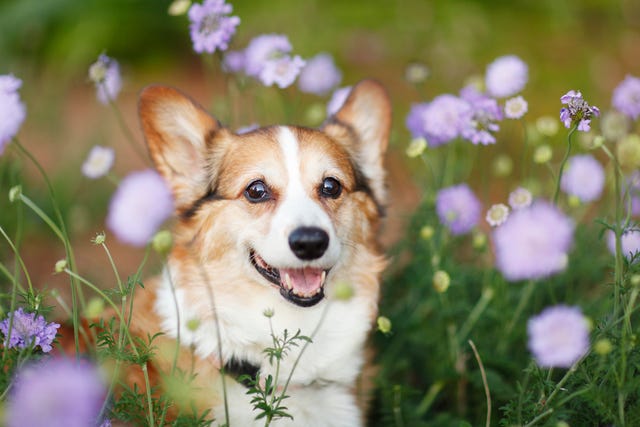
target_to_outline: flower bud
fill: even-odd
[[[336,300],[344,301],[348,301],[352,298],[354,294],[354,290],[353,286],[344,282],[340,282],[335,285],[333,295]]]
[[[434,273],[432,281],[434,289],[439,293],[443,293],[446,292],[450,285],[451,280],[449,274],[445,271],[439,270]]]
[[[424,152],[428,145],[425,138],[421,137],[413,139],[407,148],[406,153],[408,157],[413,158],[420,156]]]
[[[430,240],[433,236],[435,232],[434,228],[432,226],[426,225],[420,229],[420,237],[426,240]]]
[[[377,319],[377,327],[379,331],[385,334],[387,334],[391,332],[392,325],[390,320],[387,317],[383,316],[379,316]]]
[[[9,192],[9,201],[12,203],[19,199],[22,193],[22,187],[19,185],[15,185],[17,186],[12,187]]]
[[[55,265],[54,269],[55,273],[59,273],[63,272],[66,268],[68,264],[66,259],[61,259],[55,263]]]
[[[604,356],[610,353],[613,349],[613,345],[609,339],[603,338],[596,341],[593,346],[593,349],[595,353],[601,356]]]
[[[152,240],[152,246],[155,251],[159,254],[163,256],[167,256],[170,252],[172,248],[173,242],[171,233],[167,230],[161,230],[155,234]]]
[[[188,330],[192,332],[196,331],[199,328],[200,324],[200,320],[196,318],[191,318],[193,319],[188,320],[186,325]]]
[[[96,236],[90,241],[93,243],[97,245],[101,245],[104,244],[106,240],[106,236],[104,232],[103,232],[96,234]]]
[[[513,163],[512,158],[505,154],[499,154],[494,160],[492,164],[492,170],[494,175],[498,177],[506,177],[510,175],[513,169]]]
[[[535,163],[542,164],[549,162],[552,158],[553,153],[551,148],[548,144],[544,144],[537,147],[534,152],[533,157]]]
[[[88,319],[95,319],[101,316],[105,308],[105,304],[104,300],[100,297],[92,297],[89,301],[85,307],[84,316]]]

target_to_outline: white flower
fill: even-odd
[[[94,145],[82,166],[82,171],[83,175],[91,179],[97,179],[107,174],[113,165],[115,154],[113,149],[109,147],[95,146]]]
[[[494,227],[498,226],[505,222],[509,215],[509,209],[505,204],[499,203],[501,204],[495,204],[491,206],[486,215],[486,219],[489,224]]]
[[[509,205],[515,210],[522,209],[527,207],[531,205],[532,201],[532,195],[530,191],[524,188],[520,187],[510,193],[509,198]]]
[[[518,119],[524,116],[528,110],[528,103],[522,96],[518,96],[513,98],[509,99],[505,102],[505,107],[504,112],[506,118],[514,119]]]

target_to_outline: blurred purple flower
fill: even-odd
[[[234,132],[238,135],[249,133],[259,128],[259,124],[255,123],[253,123],[239,128]]]
[[[465,184],[448,187],[440,190],[436,197],[436,211],[441,223],[445,225],[453,235],[460,235],[465,234],[472,230],[477,224],[481,215],[481,204],[471,189]]]
[[[18,89],[22,86],[22,81],[12,75],[0,75],[0,117],[2,118],[0,121],[0,155],[2,155],[6,146],[17,133],[19,129],[26,117],[26,107],[22,102],[18,93]]]
[[[640,171],[635,171],[627,177],[626,182],[627,188],[622,189],[623,196],[626,192],[630,198],[631,210],[631,214],[634,216],[640,216]],[[624,201],[624,205],[628,207],[629,200],[625,196]]]
[[[612,104],[615,109],[635,120],[640,116],[640,78],[629,75],[627,75],[623,81],[614,89],[612,97]]]
[[[245,56],[245,71],[247,75],[258,78],[267,61],[285,56],[291,52],[292,47],[287,37],[283,35],[273,34],[268,34],[255,37],[249,43],[244,52]]]
[[[485,77],[485,82],[488,94],[494,97],[501,98],[509,97],[521,92],[524,88],[528,80],[528,65],[515,55],[508,55],[497,58],[487,67]]]
[[[572,245],[574,225],[570,219],[554,206],[544,201],[538,201],[527,208],[514,210],[505,223],[493,230],[493,237],[495,248],[496,266],[508,281],[543,278],[564,270],[568,262],[568,253]]]
[[[445,144],[460,136],[472,113],[470,104],[466,101],[453,95],[445,94],[435,98],[429,103],[416,104],[412,105],[411,109],[406,119],[406,125],[414,138],[422,137],[426,139],[429,146],[433,147]]]
[[[479,144],[486,145],[495,143],[496,139],[493,133],[499,131],[499,125],[495,123],[503,119],[503,114],[501,109],[496,100],[489,97],[483,96],[466,100],[469,102],[471,113],[461,131],[461,136],[471,142],[475,145]]]
[[[222,66],[225,72],[232,73],[239,73],[245,71],[245,51],[227,51],[224,55]]]
[[[302,69],[305,65],[305,61],[298,55],[292,57],[288,55],[281,57],[267,60],[264,65],[257,78],[266,86],[271,86],[275,84],[281,89],[290,86],[296,79]]]
[[[640,229],[636,228],[629,228],[622,233],[621,240],[622,252],[623,256],[629,260],[640,250]],[[611,229],[607,233],[607,246],[611,254],[615,256],[615,234]]]
[[[337,68],[331,55],[327,53],[321,53],[308,60],[301,72],[298,81],[298,87],[303,92],[322,96],[328,93],[340,84],[342,77],[341,71]]]
[[[136,246],[143,246],[147,244],[160,226],[173,213],[173,200],[171,192],[164,180],[157,172],[149,169],[143,171],[135,172],[124,178],[110,201],[109,210],[107,218],[107,226],[123,242]]]
[[[569,195],[578,197],[583,202],[588,202],[596,200],[600,197],[604,188],[605,180],[604,168],[594,157],[588,154],[572,156],[568,161],[566,170],[561,179],[561,189]]]
[[[52,344],[55,338],[60,325],[52,322],[48,324],[42,315],[36,317],[36,313],[24,313],[23,308],[19,308],[6,319],[0,322],[0,331],[5,336],[4,345],[9,348],[15,347],[21,349],[40,346],[43,352],[48,353],[52,348]]]
[[[114,148],[99,146],[94,146],[87,157],[81,168],[83,175],[91,179],[97,179],[107,174],[113,165],[115,156]]]
[[[228,16],[232,11],[232,6],[223,0],[205,0],[202,4],[194,3],[189,10],[188,15],[190,22],[190,33],[193,44],[194,51],[198,53],[213,53],[217,50],[223,51],[228,48],[228,44],[231,38],[235,33],[237,25],[241,22],[237,16]]]
[[[566,128],[571,128],[573,124],[578,123],[577,130],[587,132],[590,130],[590,126],[591,118],[595,116],[599,116],[600,112],[598,108],[594,106],[590,106],[584,99],[580,91],[571,90],[560,98],[562,104],[567,105],[560,110],[560,119]]]
[[[29,365],[18,372],[13,389],[8,399],[6,408],[6,422],[8,427],[40,426],[57,427],[83,427],[99,425],[98,419],[106,394],[106,389],[98,369],[88,362],[71,359],[50,359],[42,363]]]
[[[569,368],[582,357],[586,354],[589,348],[589,333],[588,322],[579,308],[561,305],[546,308],[536,316],[530,318],[527,325],[529,339],[528,346],[539,366],[546,368]]]
[[[89,78],[95,85],[99,102],[105,105],[116,99],[122,87],[122,81],[118,62],[104,54],[101,54],[96,62],[91,65],[89,69]]]
[[[351,86],[347,86],[335,90],[332,95],[326,106],[327,116],[330,116],[338,112],[348,97],[351,91],[352,87]]]

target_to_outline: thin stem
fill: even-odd
[[[565,153],[564,157],[560,165],[560,167],[556,182],[556,186],[553,199],[553,204],[557,205],[558,198],[559,194],[561,181],[564,169],[567,161],[569,157],[571,151],[572,141],[572,136],[575,132],[577,130],[578,124],[575,124],[571,129],[568,134],[567,139],[567,149]]]
[[[507,343],[506,341],[513,329],[532,294],[535,287],[535,281],[529,280],[527,284],[521,294],[518,304],[515,309],[514,314],[512,318],[506,328],[505,332],[502,336],[502,341],[498,347],[498,351],[500,352],[504,351]]]
[[[468,340],[468,342],[471,347],[475,357],[478,363],[484,388],[486,398],[487,408],[486,427],[490,427],[491,423],[491,407],[492,407],[490,391],[488,384],[485,370],[482,361],[475,345],[472,340]]]
[[[16,260],[25,276],[30,292],[32,293],[34,292],[32,282],[30,276],[22,258],[19,253],[17,248],[9,237],[6,233],[2,226],[0,226],[0,233],[5,239],[8,243],[14,253]],[[23,293],[24,291],[23,287],[19,283],[17,276],[11,275],[7,270],[6,275],[12,278],[14,282],[14,286],[18,287]]]
[[[114,100],[109,97],[109,105],[113,111],[119,126],[121,129],[125,137],[130,144],[132,148],[140,158],[143,162],[148,163],[148,158],[145,154],[140,148],[138,143],[131,132],[124,119],[117,105]],[[105,93],[107,93],[106,88],[105,89]]]
[[[471,311],[467,319],[458,332],[458,341],[460,342],[466,338],[480,317],[487,307],[489,303],[493,298],[494,292],[492,288],[486,288],[482,293],[480,298],[476,304]]]

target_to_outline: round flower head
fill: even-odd
[[[624,231],[621,237],[622,255],[629,260],[633,258],[640,250],[640,229],[636,228],[631,228]],[[607,246],[611,254],[615,256],[615,233],[610,230],[607,233]]]
[[[445,225],[453,235],[460,235],[465,234],[472,230],[478,222],[481,214],[481,204],[472,191],[466,184],[462,184],[446,188],[439,191],[436,198],[436,211],[441,223]]]
[[[414,104],[411,108],[406,120],[407,127],[411,133],[413,138],[422,137],[426,139],[428,144],[433,147],[445,144],[460,136],[463,129],[468,123],[471,113],[471,107],[467,101],[450,94],[444,94],[433,99],[430,103]]]
[[[4,336],[4,345],[9,348],[16,348],[21,349],[35,347],[39,346],[43,352],[48,353],[52,348],[52,344],[55,338],[60,325],[56,323],[48,323],[41,314],[36,317],[36,313],[25,313],[22,308],[19,308],[6,319],[0,322],[0,331]]]
[[[326,106],[327,116],[331,116],[339,111],[348,97],[350,93],[352,88],[351,86],[347,86],[335,90],[332,95]]]
[[[420,156],[424,152],[428,145],[424,138],[414,138],[410,143],[406,150],[407,157],[414,158]]]
[[[599,116],[600,112],[598,108],[594,106],[590,106],[584,99],[580,91],[571,90],[560,98],[562,104],[567,105],[560,110],[560,119],[566,128],[570,128],[573,124],[577,123],[577,130],[587,132],[590,130],[590,126],[591,118],[595,116]]]
[[[101,54],[96,62],[90,66],[89,73],[89,78],[95,85],[99,102],[105,105],[116,99],[122,87],[122,81],[118,62],[104,54]]]
[[[6,146],[17,133],[19,129],[26,117],[26,107],[22,102],[17,91],[22,86],[22,81],[12,75],[0,75],[0,117],[2,118],[0,121],[0,155],[2,155]]]
[[[572,156],[568,162],[566,171],[562,176],[560,184],[562,190],[570,196],[576,196],[581,202],[588,202],[596,200],[600,197],[604,188],[605,180],[604,168],[594,157],[588,154]]]
[[[115,154],[113,149],[109,147],[94,146],[89,153],[89,154],[82,166],[82,171],[83,175],[91,179],[97,179],[107,174],[113,165]]]
[[[493,234],[496,262],[496,266],[508,281],[544,278],[561,271],[567,267],[568,253],[572,244],[574,227],[572,221],[554,206],[544,201],[539,201],[526,208],[513,211],[509,217],[501,226],[494,229]]]
[[[528,80],[528,65],[515,55],[506,55],[498,58],[488,65],[485,76],[485,82],[488,94],[494,97],[501,98],[513,96],[523,90]]]
[[[495,204],[491,206],[486,215],[486,220],[491,226],[495,227],[500,225],[504,223],[507,219],[509,215],[509,209],[505,204],[499,203],[501,204]]]
[[[331,55],[327,53],[321,53],[308,60],[305,66],[302,70],[298,79],[298,86],[301,91],[306,93],[310,93],[322,96],[328,93],[340,84],[342,77],[341,73],[336,66]]]
[[[244,51],[227,51],[224,55],[222,62],[222,67],[225,72],[232,73],[237,73],[244,72],[245,68],[245,55]]]
[[[508,200],[510,205],[512,209],[517,210],[529,207],[532,202],[532,195],[530,191],[524,188],[520,187],[510,193]]]
[[[529,319],[527,326],[529,340],[528,346],[539,366],[546,368],[569,368],[582,357],[586,354],[589,348],[589,331],[588,322],[579,308],[562,305],[547,308],[538,315]]]
[[[559,125],[557,120],[555,117],[547,116],[540,116],[536,121],[535,125],[536,129],[540,134],[548,137],[552,137],[556,135],[559,130]]]
[[[461,132],[461,136],[476,145],[479,144],[485,145],[492,144],[496,142],[495,136],[492,134],[499,130],[498,121],[502,120],[503,114],[500,107],[495,99],[484,96],[477,98],[467,99],[470,107],[470,115],[465,118],[465,122]]]
[[[304,66],[305,66],[305,61],[299,56],[293,56],[293,58],[288,55],[265,61],[264,65],[257,78],[266,86],[271,86],[275,84],[281,88],[285,88],[291,85],[295,80]]]
[[[266,62],[272,59],[282,57],[291,52],[292,47],[287,37],[283,35],[271,34],[257,36],[252,39],[247,46],[244,52],[245,56],[245,73],[250,76],[258,78]]]
[[[99,425],[98,419],[106,394],[106,388],[103,383],[101,376],[97,368],[85,361],[77,361],[71,359],[49,359],[43,363],[28,365],[20,371],[17,376],[6,406],[6,426],[11,427],[37,426],[60,427],[83,427]]]
[[[506,118],[513,119],[517,119],[521,118],[525,115],[528,110],[528,104],[522,96],[518,96],[513,98],[508,99],[505,103],[504,112]]]
[[[189,10],[188,15],[190,22],[190,33],[193,44],[194,51],[198,53],[213,53],[217,50],[223,51],[228,48],[228,44],[231,38],[235,33],[237,25],[241,22],[237,16],[228,16],[232,11],[232,6],[223,0],[205,0],[202,4],[194,3]]]
[[[629,75],[627,75],[623,81],[614,89],[612,97],[612,104],[615,109],[631,118],[632,120],[636,120],[640,115],[640,78]]]
[[[173,213],[173,200],[170,190],[161,176],[153,170],[145,170],[133,173],[124,178],[110,202],[107,220],[107,226],[123,242],[136,246],[144,246],[149,242],[159,227]]]

